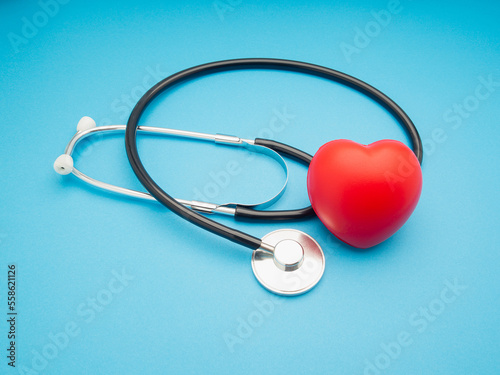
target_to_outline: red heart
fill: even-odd
[[[313,208],[320,220],[337,238],[354,247],[365,248],[377,245],[391,236],[403,225],[413,212],[418,202],[422,187],[422,175],[420,165],[414,153],[403,143],[393,140],[381,140],[366,146],[349,140],[336,140],[323,145],[314,156],[308,170],[307,183],[309,197]]]

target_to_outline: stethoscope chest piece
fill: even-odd
[[[252,267],[254,274],[257,279],[265,288],[274,293],[281,295],[298,295],[306,292],[313,288],[319,281],[324,273],[325,265],[325,258],[322,250],[318,243],[310,236],[298,230],[286,229],[271,232],[262,238],[262,242],[270,247],[274,248],[272,255],[268,250],[262,249],[258,249],[253,252],[252,259]]]

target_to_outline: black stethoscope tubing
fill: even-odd
[[[416,127],[405,112],[390,98],[372,86],[354,77],[332,69],[312,64],[291,60],[260,58],[250,58],[219,61],[193,67],[171,75],[158,83],[145,93],[135,106],[129,118],[126,128],[125,139],[127,156],[136,176],[152,196],[172,211],[186,220],[202,228],[248,248],[257,249],[262,245],[261,239],[214,221],[182,205],[158,186],[145,169],[138,154],[136,139],[137,128],[141,116],[148,105],[152,102],[155,97],[170,87],[185,81],[206,75],[224,71],[247,69],[271,69],[298,72],[321,77],[346,85],[368,96],[386,108],[406,130],[410,138],[413,151],[421,164],[423,153],[422,143]],[[301,209],[274,211],[260,211],[246,207],[236,206],[236,212],[235,217],[263,219],[268,220],[285,220],[301,218],[315,214],[310,206]],[[268,147],[278,152],[294,158],[308,165],[313,157],[302,151],[282,143],[271,140],[256,138],[255,144]]]

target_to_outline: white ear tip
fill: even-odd
[[[54,163],[54,170],[58,173],[62,175],[66,175],[71,173],[73,169],[73,159],[70,155],[66,154],[63,154],[58,157]]]
[[[90,129],[96,127],[96,123],[91,117],[85,116],[79,120],[79,121],[77,125],[77,131],[82,131]]]

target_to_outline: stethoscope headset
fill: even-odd
[[[206,202],[189,201],[174,198],[162,189],[147,172],[139,155],[136,140],[138,131],[149,132],[201,139],[223,144],[242,146],[272,156],[286,169],[286,165],[276,153],[295,159],[308,166],[313,159],[312,155],[293,147],[273,140],[258,138],[251,140],[225,135],[200,133],[180,130],[143,126],[139,125],[142,114],[157,96],[176,85],[204,76],[224,71],[254,69],[270,69],[303,73],[327,79],[350,87],[371,98],[387,109],[404,128],[411,141],[413,153],[420,164],[423,157],[422,143],[417,130],[407,114],[390,98],[372,86],[358,79],[344,73],[324,67],[307,63],[281,59],[254,58],[219,61],[193,67],[174,74],[159,82],[146,92],[133,109],[126,125],[112,125],[96,127],[95,122],[88,117],[81,118],[76,134],[69,143],[64,154],[57,159],[54,165],[55,170],[61,174],[72,174],[84,181],[98,187],[118,193],[145,199],[155,199],[180,217],[206,230],[253,250],[252,269],[258,281],[267,289],[280,295],[297,295],[308,291],[318,283],[324,273],[325,259],[321,247],[312,237],[300,231],[289,229],[282,229],[269,233],[261,239],[246,233],[222,224],[203,215],[202,213],[219,212],[233,215],[238,218],[265,220],[295,220],[313,216],[315,212],[312,206],[286,210],[270,210],[262,209],[277,201],[283,192],[283,188],[273,199],[262,203],[250,205],[233,203],[220,205]],[[92,179],[75,168],[71,154],[79,141],[93,134],[113,131],[125,131],[125,143],[128,159],[135,174],[148,193],[122,188]]]

